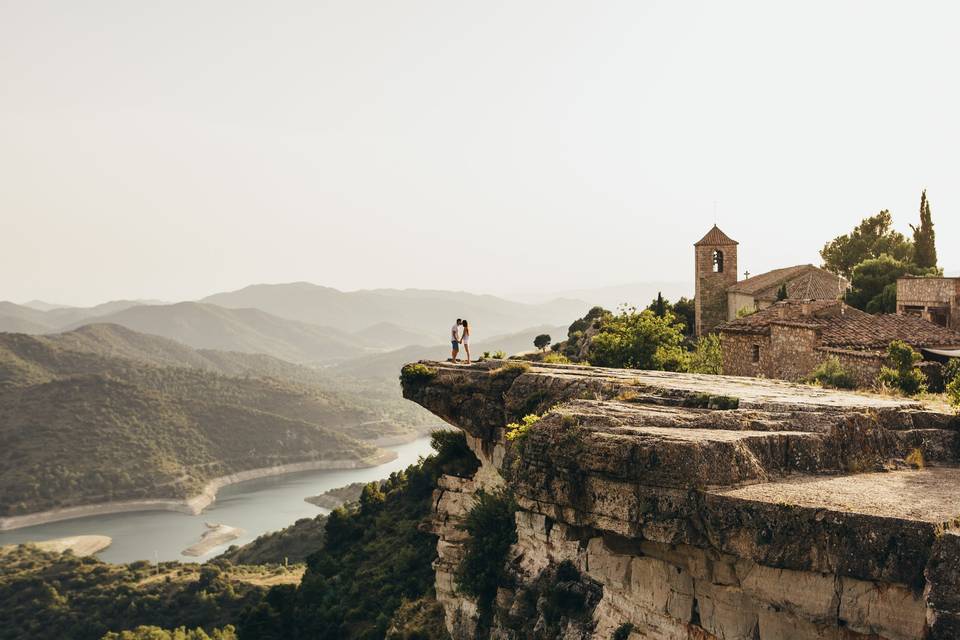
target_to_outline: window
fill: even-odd
[[[724,270],[724,257],[723,252],[719,250],[715,250],[713,253],[713,271],[716,273],[722,273]]]
[[[752,347],[752,363],[759,363],[760,359],[760,354],[761,348],[759,344],[754,344]]]

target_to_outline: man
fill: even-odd
[[[459,348],[460,342],[460,327],[462,323],[462,319],[458,318],[451,329],[451,340],[452,354],[451,361],[455,363],[458,361]]]

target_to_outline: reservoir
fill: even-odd
[[[433,453],[428,436],[408,443],[384,448],[395,451],[398,455],[396,459],[381,466],[359,469],[308,471],[246,481],[224,487],[218,492],[216,501],[201,514],[194,516],[172,511],[145,511],[93,516],[44,524],[0,533],[0,545],[14,544],[86,534],[110,536],[113,541],[111,546],[96,555],[105,561],[123,563],[141,560],[200,562],[213,558],[231,544],[243,545],[263,534],[281,529],[302,518],[311,518],[328,511],[305,502],[304,498],[355,482],[367,482],[384,478]],[[181,555],[181,551],[198,541],[206,529],[203,522],[220,523],[246,530],[243,535],[201,557],[192,558]]]

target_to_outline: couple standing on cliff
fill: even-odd
[[[466,363],[470,364],[470,351],[469,347],[470,327],[467,320],[458,318],[451,329],[451,342],[452,352],[451,361],[455,363],[458,362],[458,357],[461,343],[466,353]]]

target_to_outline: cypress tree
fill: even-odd
[[[788,298],[788,294],[787,290],[786,283],[782,283],[780,287],[777,292],[777,301],[781,301]]]
[[[911,225],[914,242],[914,263],[921,268],[937,267],[937,258],[935,242],[935,233],[933,227],[930,205],[924,188],[921,196],[920,213],[920,222],[918,226]]]

